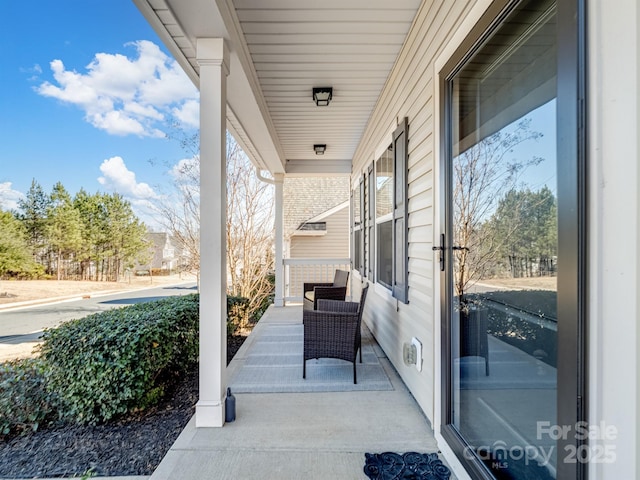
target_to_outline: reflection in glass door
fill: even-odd
[[[556,4],[552,1],[523,1],[448,79],[449,143],[447,236],[450,240],[450,264],[447,277],[450,324],[450,404],[451,422],[466,444],[465,455],[479,459],[498,478],[525,479],[556,479],[557,455],[555,442],[541,428],[557,424],[557,286],[558,240],[556,141],[556,93],[557,89]]]

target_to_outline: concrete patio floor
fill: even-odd
[[[194,418],[189,423],[152,476],[151,480],[254,479],[366,479],[363,469],[365,462],[365,453],[380,453],[390,451],[401,453],[412,451],[427,453],[438,451],[430,424],[380,348],[376,346],[375,350],[394,389],[389,391],[371,391],[292,393],[248,393],[236,394],[237,412],[236,421],[219,428],[196,429]],[[230,364],[228,370],[229,383],[242,368],[247,357],[268,324],[301,324],[302,310],[299,306],[272,307],[266,313]]]

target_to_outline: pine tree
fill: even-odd
[[[32,179],[31,186],[24,199],[19,199],[18,205],[21,212],[18,216],[26,230],[28,244],[30,248],[34,261],[41,263],[48,263],[47,260],[48,251],[46,247],[46,235],[45,231],[46,223],[47,211],[50,199],[41,186],[35,179]]]
[[[30,248],[27,242],[27,235],[24,227],[21,222],[17,219],[9,212],[0,210],[0,277],[10,272],[17,273],[28,274],[36,272],[37,268],[32,258]]]
[[[77,256],[77,252],[80,250],[82,242],[81,227],[81,220],[79,211],[75,209],[70,196],[62,184],[59,182],[54,185],[50,198],[45,227],[45,231],[47,243],[51,251],[55,257],[57,276],[58,281],[63,278],[63,270],[65,262],[65,258],[70,259]]]
[[[105,237],[109,239],[108,244],[109,257],[105,263],[107,277],[113,281],[117,281],[127,267],[132,267],[140,259],[144,258],[149,249],[149,243],[145,238],[147,231],[146,227],[134,214],[130,203],[119,194],[115,193],[103,197],[106,215]]]

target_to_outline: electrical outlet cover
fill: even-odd
[[[422,344],[417,338],[413,337],[411,342],[414,347],[415,345],[416,351],[416,360],[415,364],[418,371],[422,371]]]

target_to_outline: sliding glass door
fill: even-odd
[[[559,194],[562,185],[578,183],[580,175],[575,158],[567,158],[557,138],[566,138],[568,125],[559,125],[559,79],[560,23],[557,2],[552,0],[525,0],[500,11],[466,51],[462,51],[445,78],[445,151],[442,254],[443,261],[444,365],[444,433],[457,447],[458,454],[478,478],[555,479],[566,469],[555,429],[566,422],[557,409],[566,402],[577,402],[580,364],[573,356],[581,339],[577,333],[569,346],[559,342],[559,327],[578,331],[579,317],[560,314],[559,307],[564,301],[576,306],[580,300],[575,289],[559,289],[559,276],[579,278],[580,234],[559,223],[559,212],[572,209],[573,221],[579,224],[581,211]],[[572,377],[575,392],[559,387],[559,378]],[[577,242],[572,252],[559,246],[568,234]],[[574,408],[574,425],[581,413]],[[577,130],[571,137],[578,143]]]

